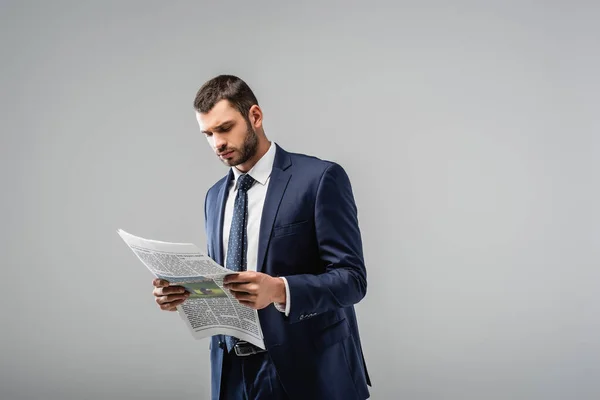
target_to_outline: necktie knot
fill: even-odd
[[[247,174],[242,174],[238,179],[238,190],[240,190],[244,192],[247,192],[250,188],[256,181],[251,176]]]

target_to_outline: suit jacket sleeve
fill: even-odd
[[[207,226],[208,219],[207,216],[207,206],[209,191],[207,191],[205,195],[204,206],[204,220],[205,234],[207,241],[206,248],[207,246],[207,253],[209,257],[213,257],[214,258],[212,254],[210,254],[210,247],[208,242],[210,239],[209,235],[208,237]]]
[[[359,302],[366,295],[367,281],[363,255],[361,235],[358,224],[357,210],[349,178],[344,170],[340,165],[332,163],[322,175],[317,191],[315,205],[315,226],[320,258],[325,267],[325,272],[320,274],[305,274],[286,276],[288,283],[292,306],[289,315],[290,322],[296,322],[333,309],[347,307]]]

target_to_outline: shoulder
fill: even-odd
[[[330,192],[345,192],[349,189],[351,191],[351,186],[350,179],[344,168],[341,164],[335,161],[324,159],[311,155],[301,153],[282,151],[289,161],[290,171],[293,177],[291,185],[306,194],[311,193],[315,196],[326,194]]]
[[[205,196],[205,202],[209,202],[213,199],[216,199],[218,195],[220,189],[227,179],[229,179],[229,174],[227,174],[219,180],[208,189]]]
[[[208,189],[207,194],[210,193],[216,193],[220,190],[219,189],[225,182],[228,178],[229,175],[227,173],[225,176],[220,179],[215,183]]]
[[[326,186],[338,190],[343,187],[347,187],[351,186],[350,179],[346,171],[342,165],[335,161],[324,159],[309,155],[297,153],[290,153],[290,158],[294,169],[303,177],[302,181],[317,191]]]
[[[330,160],[320,158],[315,156],[299,153],[288,152],[293,168],[299,170],[303,174],[307,174],[313,177],[321,178],[327,174],[345,174],[344,168],[337,162]]]

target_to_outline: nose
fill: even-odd
[[[215,133],[212,135],[213,141],[213,145],[215,149],[219,152],[226,148],[227,147],[227,143],[225,139],[222,135]]]

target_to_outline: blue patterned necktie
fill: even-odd
[[[238,178],[238,187],[234,205],[233,215],[228,242],[228,248],[226,260],[226,267],[234,271],[245,271],[247,267],[247,227],[248,199],[247,192],[256,181],[250,175],[244,174]],[[225,339],[228,351],[230,352],[238,339],[234,337],[226,335]]]

